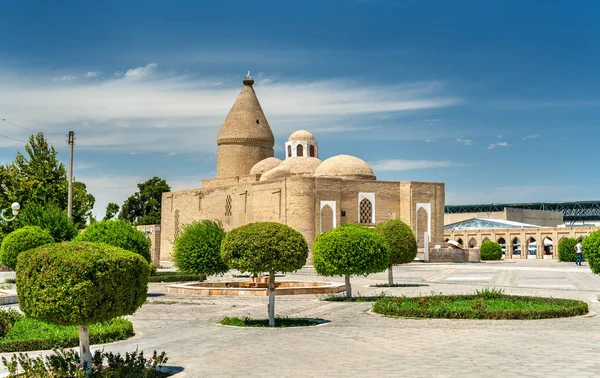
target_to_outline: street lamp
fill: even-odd
[[[6,218],[5,215],[6,209],[4,209],[0,210],[0,224],[4,222],[9,222],[14,220],[18,214],[20,210],[20,206],[19,203],[14,202],[11,206],[13,217],[11,218]]]

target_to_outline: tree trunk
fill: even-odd
[[[274,328],[275,324],[275,312],[274,308],[275,300],[275,273],[276,272],[273,271],[269,272],[269,283],[268,287],[269,293],[269,303],[268,307],[269,319],[269,326]]]
[[[345,275],[345,279],[346,293],[347,298],[351,298],[352,296],[352,290],[350,282],[350,275]]]
[[[393,264],[390,264],[388,267],[388,285],[391,287],[393,284]]]
[[[82,366],[86,363],[86,376],[90,376],[92,371],[92,356],[89,345],[89,330],[87,325],[81,325],[77,328],[79,328],[80,350],[79,349],[80,358],[80,362]]]

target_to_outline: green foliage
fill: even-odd
[[[23,209],[18,218],[19,224],[26,226],[37,226],[47,230],[53,238],[55,242],[71,241],[79,232],[74,222],[68,218],[65,210],[61,210],[58,206],[51,203],[44,205],[29,202]]]
[[[143,232],[138,230],[130,224],[121,220],[104,220],[90,225],[80,234],[73,241],[83,241],[99,243],[104,243],[130,251],[139,254],[149,263],[151,262],[150,242]]]
[[[48,231],[36,226],[28,226],[16,230],[5,237],[0,248],[0,260],[4,266],[14,270],[17,264],[17,257],[21,252],[54,242],[54,240]]]
[[[223,262],[220,253],[221,243],[226,234],[221,224],[208,220],[204,220],[190,223],[184,226],[180,234],[175,238],[173,249],[173,258],[175,265],[179,271],[186,273],[214,275],[223,274],[229,270],[228,266]]]
[[[501,260],[502,256],[502,248],[499,243],[495,242],[487,241],[481,244],[480,250],[480,254],[481,260]]]
[[[293,272],[303,267],[308,256],[308,245],[303,235],[289,226],[273,222],[259,222],[245,225],[234,229],[225,236],[221,246],[221,256],[225,264],[243,273],[248,272],[256,274],[263,272]]]
[[[115,203],[111,202],[109,202],[106,208],[105,218],[104,216],[103,220],[109,220],[113,218],[118,213],[119,209],[119,205]]]
[[[228,326],[249,327],[269,327],[269,323],[268,319],[252,319],[248,317],[224,317],[219,320],[219,324]],[[275,317],[275,327],[284,328],[293,327],[314,326],[329,322],[323,319],[303,318],[285,318]]]
[[[151,378],[168,377],[169,373],[160,371],[160,367],[168,361],[165,351],[159,354],[155,351],[150,359],[145,358],[142,352],[135,351],[122,356],[118,353],[106,352],[97,350],[92,357],[92,368],[89,376],[93,378],[98,377],[141,378]],[[81,366],[79,362],[79,354],[73,350],[54,349],[51,355],[32,358],[25,354],[13,355],[9,361],[4,356],[2,360],[9,373],[9,377],[19,377],[24,376],[30,378],[63,377],[69,377],[82,378],[86,376],[85,366]]]
[[[167,275],[163,275],[161,274],[149,277],[149,282],[183,282],[198,281],[202,281],[206,280],[206,274],[196,274],[192,275],[178,274],[178,272],[172,272],[177,274]]]
[[[600,274],[600,230],[596,230],[586,237],[585,238],[582,243],[584,255],[582,256],[586,257],[590,267],[592,271],[596,274]]]
[[[17,278],[17,290],[20,308],[26,315],[50,323],[62,325],[85,325],[107,320],[119,316],[132,314],[146,301],[149,272],[149,265],[140,255],[101,243],[77,242],[51,244],[21,253],[18,259],[16,274]]]
[[[5,311],[0,309],[0,338],[4,338],[7,333],[9,333],[12,328],[17,321],[23,317],[20,313],[12,309]]]
[[[490,292],[491,298],[481,294],[469,295],[437,295],[422,297],[386,297],[378,299],[373,306],[373,311],[382,314],[392,316],[433,318],[466,319],[539,319],[577,316],[589,313],[587,303],[578,300],[505,295],[497,292]]]
[[[45,350],[60,347],[74,347],[79,345],[78,326],[61,326],[47,323],[21,315],[17,318],[10,330],[0,342],[0,353],[39,350]],[[129,321],[123,318],[116,318],[105,322],[95,323],[89,326],[89,336],[91,344],[99,344],[117,341],[126,339],[134,335],[133,324]]]
[[[575,245],[579,242],[579,239],[573,238],[565,237],[560,240],[558,247],[558,255],[559,261],[568,262],[575,262],[577,258],[577,254],[574,249]],[[588,258],[584,254],[584,259]]]
[[[138,191],[128,198],[123,204],[119,215],[119,219],[125,220],[135,225],[140,225],[161,224],[161,215],[162,193],[167,192],[171,190],[165,180],[158,177],[154,177],[143,183],[138,184]]]
[[[416,238],[411,228],[405,223],[399,220],[389,220],[378,224],[375,228],[376,231],[383,235],[389,247],[390,260],[389,265],[410,263],[416,258],[418,249]]]
[[[389,255],[388,246],[383,236],[374,230],[355,224],[346,224],[319,235],[316,239],[312,249],[313,257],[313,265],[317,273],[325,276],[365,274],[381,272],[386,269],[389,263]]]
[[[54,204],[62,210],[67,210],[67,198],[68,188],[67,173],[65,167],[57,158],[57,151],[47,141],[41,132],[37,134],[30,136],[29,141],[25,148],[25,155],[18,151],[14,161],[0,166],[0,208],[6,208],[13,202],[19,202],[25,209],[29,203],[47,204]],[[73,185],[73,221],[80,228],[84,227],[91,213],[95,200],[93,196],[87,192],[85,184],[74,180]],[[2,224],[2,233],[6,234],[20,226],[17,222]]]

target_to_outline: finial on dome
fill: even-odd
[[[246,85],[252,86],[254,84],[254,80],[249,70],[246,75],[244,81],[243,79],[243,84]]]

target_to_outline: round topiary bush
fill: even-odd
[[[226,234],[221,224],[208,220],[203,221],[190,223],[184,226],[180,234],[176,237],[173,248],[173,258],[176,268],[185,273],[214,275],[226,273],[230,268],[224,263],[220,253],[221,243]]]
[[[17,219],[19,223],[24,226],[37,226],[47,230],[56,242],[71,241],[79,232],[77,226],[72,220],[68,218],[66,211],[51,203],[43,205],[33,203],[29,203],[24,206],[23,210],[19,215]]]
[[[481,244],[480,250],[480,254],[481,260],[501,260],[502,256],[502,248],[499,243],[495,242],[487,241]]]
[[[326,276],[344,275],[346,280],[347,298],[352,296],[350,281],[350,275],[361,275],[380,272],[387,268],[390,260],[388,246],[383,236],[372,229],[356,224],[346,224],[319,235],[316,239],[312,249],[313,265],[318,274]]]
[[[132,314],[146,301],[149,272],[149,264],[138,254],[105,244],[84,242],[65,242],[47,245],[21,253],[18,258],[16,281],[20,308],[27,316],[57,325],[79,325],[82,364],[86,361],[91,369],[91,355],[89,351],[88,325],[120,316]]]
[[[87,241],[87,242],[104,243],[130,251],[139,254],[149,263],[151,262],[150,242],[146,237],[143,232],[138,230],[130,224],[122,220],[106,220],[90,224],[85,231],[77,236],[74,241],[82,242]]]
[[[418,250],[416,238],[410,227],[405,223],[399,220],[389,220],[378,224],[374,230],[383,235],[388,245],[390,258],[388,268],[389,273],[388,278],[388,285],[393,285],[393,265],[409,263],[415,259]]]
[[[598,230],[593,232],[589,235],[585,237],[582,243],[583,249],[583,255],[587,260],[589,264],[592,271],[596,274],[600,274],[600,230]]]
[[[286,225],[273,222],[259,222],[245,225],[234,229],[225,236],[221,246],[221,256],[225,264],[244,273],[249,272],[255,274],[263,272],[269,272],[269,326],[275,326],[274,300],[275,296],[275,272],[283,273],[296,271],[304,266],[308,257],[308,246],[305,238],[301,233]]]
[[[28,226],[16,230],[9,234],[4,238],[0,247],[0,260],[3,265],[13,270],[16,268],[18,255],[22,252],[47,244],[55,242],[54,240],[48,231],[36,226]]]
[[[577,258],[577,254],[574,249],[575,245],[579,242],[579,239],[566,237],[561,239],[558,246],[558,257],[560,261],[567,262],[575,262]],[[584,253],[584,259],[586,257]]]

